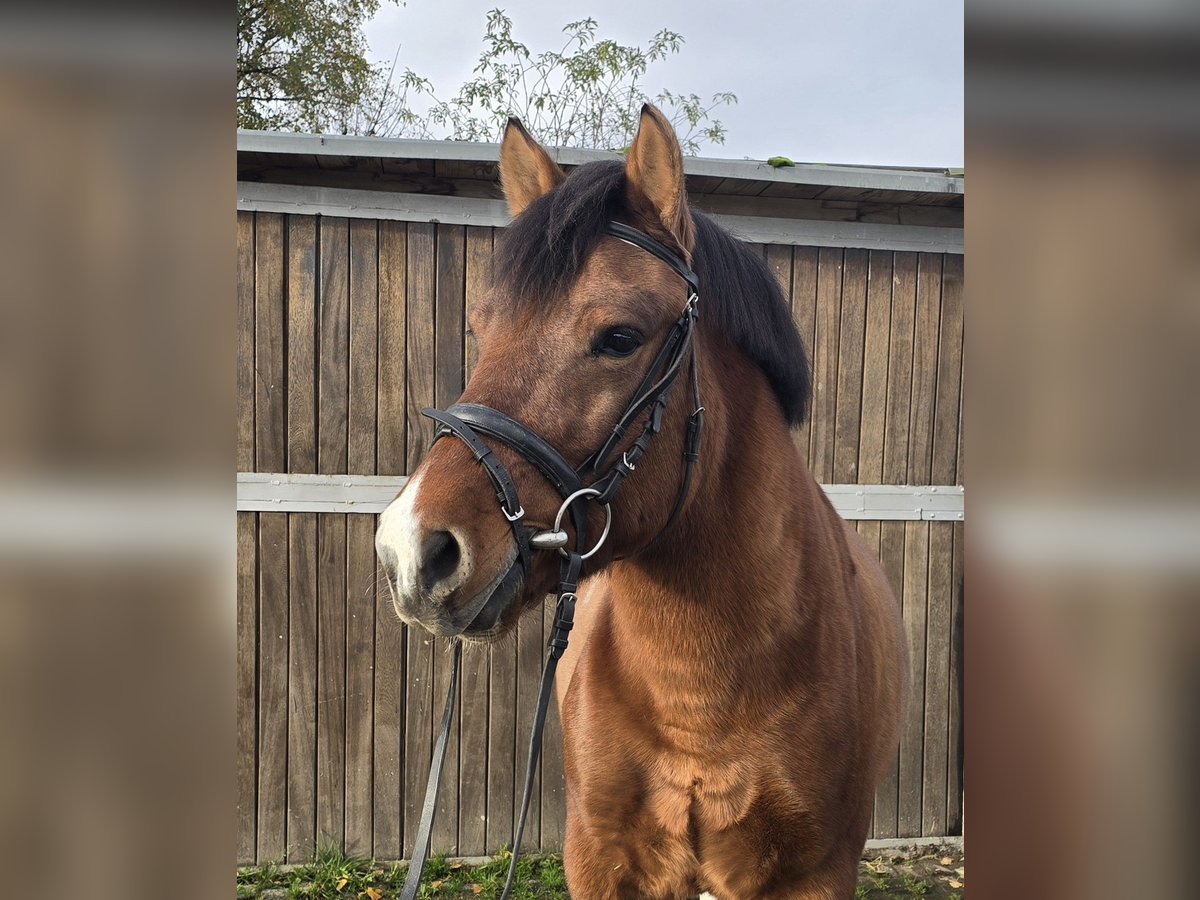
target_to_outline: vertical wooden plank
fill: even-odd
[[[282,861],[286,851],[287,750],[288,738],[288,653],[287,514],[264,513],[259,516],[259,660],[258,731],[259,766],[258,777],[258,862]]]
[[[933,424],[932,471],[931,479],[934,484],[956,484],[957,473],[959,415],[963,353],[963,257],[959,255],[945,255],[940,298],[941,303],[936,384],[936,400]]]
[[[930,568],[930,524],[925,522],[906,522],[905,527],[905,560],[903,610],[910,653],[912,680],[911,700],[902,729],[901,749],[899,818],[900,837],[921,835],[923,807],[928,630],[929,574]],[[938,254],[918,254],[908,466],[908,484],[928,484],[931,479],[933,418],[936,388],[938,335],[940,308],[941,258]]]
[[[408,226],[406,265],[407,306],[406,310],[407,344],[406,392],[407,414],[407,471],[412,472],[423,458],[433,431],[419,411],[435,403],[435,225],[423,223],[413,223]],[[434,646],[432,638],[421,629],[407,629],[405,729],[404,736],[404,848],[406,857],[412,853],[431,756],[434,723],[441,710],[434,707]]]
[[[821,247],[818,256],[818,266],[813,385],[814,391],[812,424],[813,444],[810,468],[819,483],[830,483],[833,476],[833,463],[835,436],[840,311],[844,253],[843,249]]]
[[[237,858],[239,864],[253,864],[257,854],[256,816],[257,812],[257,555],[256,551],[257,515],[252,513],[238,513],[237,518],[237,765]],[[237,388],[238,420],[236,459],[238,472],[255,469],[255,293],[254,213],[238,212],[237,217],[238,283]]]
[[[958,761],[957,737],[950,720],[958,718],[951,705],[958,699],[954,687],[954,621],[958,584],[955,575],[954,523],[939,523],[931,526],[926,688],[925,765],[923,796],[923,829],[925,834],[946,834],[957,802],[953,795],[961,791],[957,776],[950,773]],[[940,297],[940,316],[933,434],[931,483],[953,484],[956,477],[963,345],[962,256],[948,255],[943,261]]]
[[[769,269],[775,277],[785,298],[790,298],[792,281],[792,248],[784,245],[765,245],[765,260]]]
[[[346,516],[339,514],[321,514],[318,519],[318,705],[317,728],[317,846],[344,848],[345,748]],[[319,325],[320,340],[318,469],[323,473],[345,473],[347,464],[349,288],[348,259],[348,220],[322,217],[320,227],[320,272]]]
[[[288,725],[287,857],[290,863],[310,860],[316,847],[316,780],[317,654],[317,517],[315,513],[295,513],[288,516],[288,546],[289,624]]]
[[[861,425],[866,305],[868,274],[868,252],[860,249],[846,249],[844,257],[841,310],[839,327],[836,412],[834,428],[833,482],[847,484],[858,483],[859,434]]]
[[[489,714],[490,650],[468,646],[463,658],[461,720],[459,820],[459,852],[464,855],[482,855],[488,852]],[[493,228],[468,227],[465,232],[465,265],[464,326],[469,327],[469,310],[490,287],[492,272]],[[477,359],[477,348],[473,335],[464,332],[463,366],[464,380],[469,378]]]
[[[411,223],[408,227],[407,252],[407,367],[406,371],[408,472],[412,472],[423,457],[433,436],[432,422],[421,415],[421,410],[435,404],[435,269],[436,263],[435,226],[427,223]]]
[[[794,247],[793,252],[791,298],[793,317],[797,325],[808,359],[809,368],[812,369],[815,350],[815,326],[818,255],[817,249],[812,247]],[[794,438],[806,462],[811,465],[812,409],[800,427],[795,430]]]
[[[883,452],[882,483],[901,484],[908,479],[908,443],[912,382],[912,365],[916,286],[916,255],[912,253],[895,253],[893,260],[891,295],[891,312]],[[903,603],[904,587],[905,522],[881,522],[880,527],[880,560],[898,601]],[[875,814],[875,837],[880,838],[898,837],[899,759],[898,755],[885,774],[877,791]],[[906,714],[917,701],[911,687],[905,702]]]
[[[963,681],[964,677],[963,658],[963,551],[964,525],[960,522],[953,524],[951,635],[950,678],[948,709],[948,727],[949,737],[947,791],[947,834],[963,834]]]
[[[436,239],[435,332],[435,373],[434,384],[435,404],[442,409],[452,404],[462,392],[464,343],[463,328],[465,278],[465,230],[463,226],[437,225]],[[458,774],[461,705],[466,699],[460,690],[459,702],[447,746],[447,777],[443,780],[432,842],[436,852],[458,854],[459,783]],[[451,658],[444,642],[437,642],[434,658],[434,698],[445,698],[451,675]]]
[[[928,484],[931,478],[934,416],[937,380],[941,282],[941,254],[921,253],[918,257],[916,309],[914,339],[912,401],[910,417],[909,484]]]
[[[516,640],[511,638],[489,647],[489,674],[487,817],[486,853],[493,854],[511,842],[514,819],[515,773],[517,764],[515,760],[516,735],[515,726],[516,679]]]
[[[466,231],[466,259],[465,322],[467,326],[464,347],[465,378],[469,379],[478,359],[478,347],[473,334],[469,329],[469,317],[472,307],[491,287],[493,268],[493,241],[494,229],[481,227],[468,227]]]
[[[381,221],[379,225],[379,255],[378,268],[379,290],[378,333],[377,470],[380,475],[398,475],[407,472],[406,422],[407,418],[407,225],[401,222]]]
[[[382,581],[383,574],[377,565],[374,702],[373,797],[373,856],[378,859],[399,859],[403,857],[403,781],[402,730],[404,726],[404,657],[405,637],[404,628],[394,612],[387,590]],[[379,517],[372,517],[372,527],[377,527]]]
[[[236,715],[237,757],[236,770],[237,786],[237,865],[253,864],[257,857],[257,686],[257,555],[256,551],[257,513],[239,512],[237,516],[237,583],[236,644],[237,686]]]
[[[517,637],[516,699],[515,707],[516,731],[514,793],[514,821],[519,812],[524,780],[528,743],[535,715],[543,655],[543,616],[541,610],[527,612],[518,622]],[[541,803],[541,779],[540,765],[533,782],[526,826],[520,849],[534,850],[540,846]]]
[[[405,630],[395,612],[377,566],[374,707],[374,857],[381,859],[399,859],[404,855],[403,834],[403,759]],[[407,225],[399,222],[379,222],[379,261],[378,360],[376,469],[379,474],[396,475],[407,471],[405,432],[406,408],[406,281]]]
[[[488,758],[488,731],[489,717],[488,698],[489,680],[487,648],[468,644],[464,649],[461,682],[461,739],[459,781],[459,820],[458,851],[463,856],[480,856],[486,853]]]
[[[255,214],[251,212],[237,212],[238,291],[237,302],[237,431],[236,464],[238,472],[252,471],[255,466],[255,343],[256,339],[255,320]]]
[[[915,837],[921,835],[924,752],[924,711],[927,579],[929,567],[929,523],[921,521],[904,523],[904,568],[902,598],[902,608],[910,662],[910,697],[901,726],[897,825],[899,837]]]
[[[561,851],[565,835],[566,823],[564,753],[562,728],[556,703],[552,703],[546,723],[541,766],[541,798],[540,847],[545,852]],[[548,635],[553,625],[555,605],[552,600],[543,605],[543,634]]]
[[[345,852],[352,857],[370,857],[373,845],[373,809],[374,643],[375,631],[373,517],[361,514],[347,516],[346,663],[345,826]],[[377,345],[378,287],[377,266],[377,223],[372,220],[351,220],[349,228],[349,324],[348,471],[357,474],[375,474],[376,453]]]
[[[315,849],[316,801],[317,566],[316,514],[298,513],[288,516],[289,654],[287,856],[292,863],[310,859]],[[316,472],[316,219],[308,216],[289,216],[287,222],[288,245],[287,472]]]
[[[926,637],[924,740],[921,831],[923,835],[946,835],[949,736],[948,715],[950,670],[951,609],[953,585],[953,522],[935,522],[929,524],[929,562]]]
[[[317,249],[316,218],[308,216],[288,216],[288,291],[287,304],[288,326],[288,376],[287,385],[288,473],[316,473],[316,282]]]
[[[866,302],[861,411],[857,476],[856,482],[864,484],[882,484],[884,441],[888,389],[889,335],[891,320],[892,252],[875,250],[870,252]],[[868,531],[878,535],[879,522],[866,522],[874,527]]]
[[[258,560],[259,628],[257,851],[259,861],[283,859],[286,850],[288,611],[286,516],[281,514],[260,515]],[[283,216],[258,213],[255,218],[255,268],[256,470],[270,472],[281,471],[286,463],[285,418],[285,325]]]
[[[255,220],[255,429],[255,470],[263,472],[281,472],[286,464],[285,409],[286,400],[285,345],[284,244],[283,216],[275,214],[258,213]]]

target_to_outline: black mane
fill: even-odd
[[[692,210],[697,232],[693,263],[701,285],[701,325],[722,334],[739,348],[764,372],[790,425],[800,424],[806,415],[811,391],[811,380],[807,357],[786,299],[762,258],[703,214]],[[497,276],[521,302],[548,304],[570,287],[600,239],[605,236],[607,224],[625,213],[625,169],[620,160],[589,163],[575,169],[559,188],[533,202],[505,231],[497,250]]]

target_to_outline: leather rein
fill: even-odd
[[[576,467],[572,467],[554,447],[534,431],[500,411],[478,404],[455,404],[445,410],[425,409],[422,413],[439,424],[433,442],[450,435],[462,441],[486,473],[496,493],[497,502],[512,531],[523,575],[530,576],[534,551],[557,551],[561,557],[556,607],[530,741],[521,808],[513,842],[511,863],[501,900],[505,900],[512,889],[557,665],[568,645],[583,564],[606,542],[612,523],[611,501],[643,456],[652,438],[660,432],[666,404],[686,359],[689,367],[694,409],[687,423],[680,490],[664,526],[646,547],[656,542],[677,518],[689,495],[694,466],[698,459],[704,412],[700,397],[695,334],[699,299],[699,278],[676,253],[644,232],[614,221],[607,226],[607,233],[660,259],[687,283],[687,302],[626,408],[603,445]],[[430,848],[431,833],[458,688],[462,641],[454,639],[449,690],[433,757],[412,859],[401,895],[402,900],[415,900]],[[563,498],[551,529],[536,532],[524,523],[525,512],[515,483],[484,437],[501,442],[533,465]],[[588,500],[603,506],[606,522],[602,533],[592,548],[585,550]],[[642,416],[647,418],[635,440],[605,469],[605,464]],[[562,526],[568,512],[575,532],[575,549],[568,549],[569,536]]]

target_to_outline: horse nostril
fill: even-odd
[[[421,576],[426,587],[430,588],[447,579],[457,571],[461,557],[461,551],[457,539],[449,531],[434,531],[423,537],[421,551]]]

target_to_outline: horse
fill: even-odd
[[[896,750],[908,669],[899,606],[871,549],[835,511],[796,448],[790,430],[806,416],[812,386],[805,351],[780,288],[762,258],[688,203],[682,152],[673,128],[660,111],[647,104],[625,159],[589,162],[566,174],[515,118],[508,120],[499,154],[500,183],[513,219],[496,248],[494,285],[472,308],[468,322],[479,348],[477,365],[455,409],[486,408],[545,441],[565,461],[585,472],[598,446],[612,446],[627,485],[605,508],[595,502],[563,524],[566,502],[518,438],[489,447],[473,439],[437,441],[380,520],[375,546],[399,618],[433,634],[486,644],[509,634],[522,614],[539,608],[561,575],[553,553],[527,553],[518,519],[535,529],[546,546],[605,531],[583,567],[570,645],[560,661],[557,697],[563,730],[567,811],[564,862],[569,893],[578,900],[607,897],[852,898],[878,783]],[[671,353],[688,368],[702,409],[677,390],[629,417],[630,403]],[[697,325],[688,351],[676,333],[691,309]],[[694,271],[695,292],[680,281]]]

